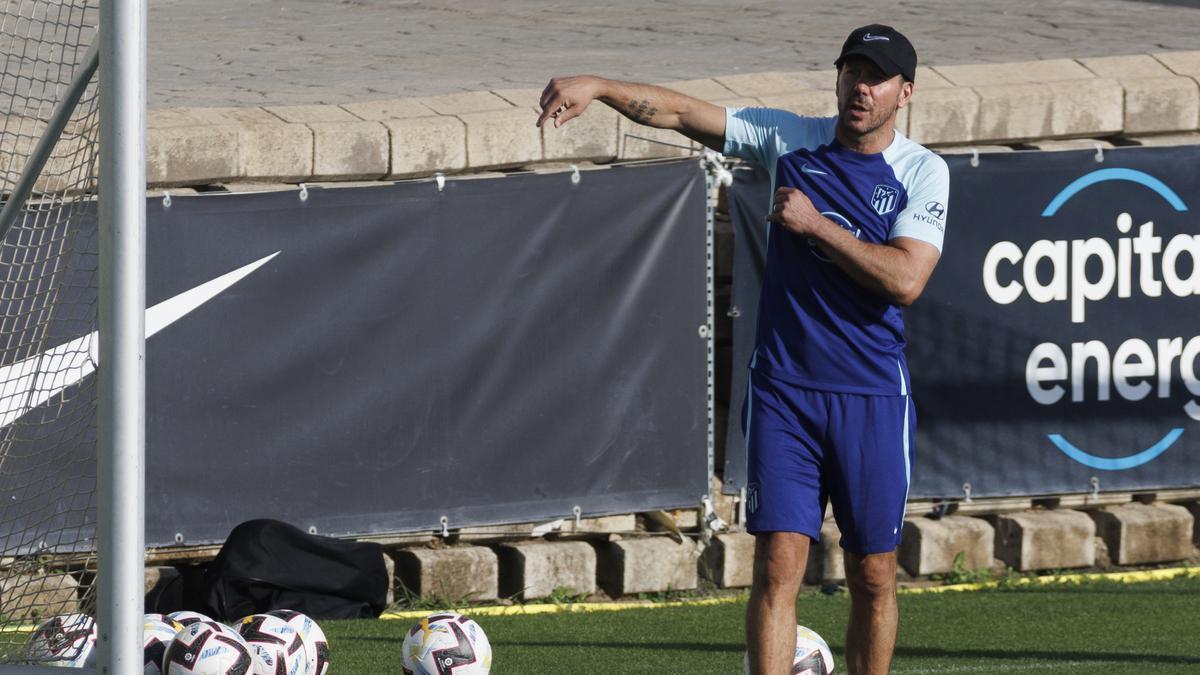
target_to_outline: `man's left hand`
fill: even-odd
[[[780,223],[789,230],[801,235],[810,235],[815,232],[825,219],[816,209],[808,197],[799,189],[788,187],[779,187],[774,195],[772,209],[767,217],[768,221]]]

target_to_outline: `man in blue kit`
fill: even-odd
[[[747,529],[756,535],[755,567],[746,623],[750,672],[768,675],[790,673],[795,643],[795,606],[811,541],[817,540],[828,501],[839,527],[852,603],[846,641],[847,671],[853,675],[888,673],[897,631],[896,558],[912,466],[915,417],[905,356],[901,308],[919,298],[940,256],[947,212],[948,172],[945,161],[893,129],[898,113],[912,97],[917,58],[910,41],[892,27],[874,24],[852,31],[836,61],[837,118],[804,118],[780,109],[723,108],[659,87],[584,76],[552,79],[542,95],[539,127],[552,119],[556,128],[582,113],[591,101],[600,100],[638,123],[675,130],[713,149],[767,167],[776,187],[767,219],[771,227],[744,425],[749,464]]]

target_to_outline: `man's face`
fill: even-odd
[[[844,61],[838,72],[837,89],[839,124],[844,128],[858,135],[865,135],[889,123],[900,107],[907,105],[912,89],[912,83],[906,81],[899,75],[888,78],[871,60],[861,57],[850,57]]]

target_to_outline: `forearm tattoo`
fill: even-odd
[[[627,115],[636,122],[643,124],[648,124],[657,113],[657,108],[651,106],[648,100],[644,99],[640,101],[633,99],[628,102],[627,107]]]

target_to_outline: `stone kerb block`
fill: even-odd
[[[1131,503],[1089,512],[1096,524],[1097,532],[1107,546],[1112,561],[1119,565],[1134,565],[1182,560],[1190,557],[1193,551],[1194,518],[1187,508],[1173,504],[1149,504]]]
[[[177,185],[219,182],[238,177],[238,133],[234,128],[215,126],[172,126],[168,127],[148,127],[146,134],[147,153],[146,160],[146,180],[149,185]]]
[[[531,108],[510,108],[495,111],[466,113],[457,116],[466,124],[467,152],[467,164],[471,169],[490,167],[510,167],[540,161],[543,157],[541,129],[535,126],[538,114]]]
[[[668,537],[623,538],[598,545],[598,578],[601,586],[611,597],[647,592],[694,589],[697,585],[697,552],[693,543],[686,539],[681,545]]]
[[[338,106],[360,119],[366,121],[379,121],[430,116],[436,114],[433,110],[416,99],[388,99],[386,100],[366,101],[342,104]]]
[[[30,621],[54,615],[79,612],[78,596],[79,584],[75,578],[67,574],[38,574],[34,575],[9,572],[5,572],[0,575],[0,614],[9,620],[26,620]]]
[[[980,96],[974,91],[965,87],[935,87],[927,89],[923,87],[915,93],[908,107],[909,115],[908,135],[915,141],[924,144],[966,143],[976,140],[979,136],[978,128],[980,111]]]
[[[826,90],[804,89],[794,89],[788,93],[760,96],[759,100],[764,107],[776,108],[790,111],[802,116],[821,117],[829,117],[837,115],[837,103],[836,94],[832,88]]]
[[[458,115],[510,109],[513,105],[500,96],[488,91],[470,91],[438,96],[415,99],[419,103],[442,115]]]
[[[953,85],[971,87],[985,87],[1029,83],[1039,83],[1086,79],[1095,77],[1093,73],[1078,62],[1068,59],[1050,59],[1008,63],[938,66],[932,67],[935,72]]]
[[[674,157],[683,157],[700,152],[700,146],[681,134],[671,130],[654,128],[638,124],[621,115],[618,119],[618,158],[623,159],[640,159]]]
[[[1185,77],[1174,76],[1121,81],[1125,90],[1124,129],[1125,133],[1144,133],[1184,131],[1200,128],[1200,87],[1195,80]]]
[[[836,80],[835,74],[832,68],[827,73],[819,71],[807,72],[765,72],[724,76],[715,78],[718,83],[738,96],[756,98],[767,96],[782,96],[802,90],[814,90],[833,92]]]
[[[995,555],[1007,565],[1019,571],[1092,567],[1095,563],[1095,524],[1086,513],[1070,510],[1048,510],[1002,514],[995,518]]]
[[[910,575],[917,576],[950,572],[955,569],[954,560],[960,554],[964,554],[963,567],[968,570],[992,567],[994,557],[994,529],[985,520],[964,516],[945,516],[937,520],[921,517],[906,519],[903,527],[902,540],[898,553],[898,562]]]
[[[1200,51],[1179,51],[1177,52],[1165,52],[1155,53],[1150,55],[1178,75],[1188,76],[1200,82]]]
[[[388,129],[379,122],[355,121],[308,123],[313,135],[313,180],[348,180],[381,178],[389,173],[390,150]]]
[[[714,79],[695,79],[691,80],[663,82],[658,85],[683,94],[709,102],[735,97],[735,92]]]
[[[541,130],[545,160],[551,161],[574,160],[609,161],[618,156],[618,142],[619,114],[608,106],[596,103],[590,106],[583,115],[572,119],[560,128],[554,128],[552,120],[548,120]]]
[[[755,536],[744,532],[731,532],[716,535],[710,542],[703,555],[703,568],[707,577],[720,588],[735,588],[750,587],[753,577],[753,564],[755,545]]]
[[[444,548],[418,548],[402,549],[393,553],[397,580],[408,592],[423,597],[434,597],[451,601],[469,600],[473,601],[498,599],[498,563],[496,554],[489,548],[478,546],[457,546]]]
[[[467,166],[466,125],[458,118],[449,116],[428,116],[404,119],[392,119],[382,121],[390,136],[390,178],[404,178],[432,174],[439,171],[448,173],[464,170]]]
[[[246,123],[234,123],[232,127],[237,135],[238,157],[236,172],[237,178],[247,180],[292,182],[303,180],[314,174],[314,133],[307,125],[278,123],[268,124]]]
[[[500,571],[500,592],[503,597],[510,598],[515,597],[526,600],[544,598],[560,588],[566,589],[573,594],[593,594],[596,589],[596,553],[591,545],[582,541],[524,541],[501,544],[497,549]]]
[[[981,101],[976,139],[986,141],[1010,141],[1058,137],[1106,135],[1120,131],[1124,123],[1124,91],[1116,81],[1099,78],[1053,83],[1026,83],[981,86],[973,88]]]
[[[1133,55],[1078,59],[1080,63],[1099,76],[1118,80],[1125,90],[1125,115],[1124,132],[1129,133],[1146,133],[1194,130],[1200,122],[1200,93],[1196,80],[1176,74],[1162,63],[1149,55]]]

